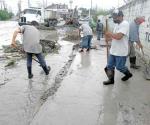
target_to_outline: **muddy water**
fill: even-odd
[[[9,45],[11,43],[12,35],[14,31],[18,25],[18,23],[14,21],[0,21],[0,30],[1,28],[0,33],[0,49],[2,45]],[[22,38],[18,37],[19,40]]]
[[[53,53],[46,56],[46,60],[47,64],[51,66],[51,71],[49,75],[47,77],[37,63],[33,61],[33,72],[34,76],[32,80],[28,80],[27,76],[26,65],[26,60],[22,60],[18,61],[17,62],[13,67],[4,68],[6,67],[4,67],[7,61],[7,60],[0,61],[0,76],[1,74],[0,85],[0,125],[29,125],[32,120],[34,117],[38,112],[41,106],[46,100],[46,98],[52,95],[54,95],[57,90],[57,89],[60,85],[58,87],[58,82],[59,84],[63,79],[63,78],[66,74],[69,67],[71,63],[72,58],[69,57],[72,53],[72,48],[73,44],[65,41],[59,40],[58,42],[61,46],[61,47],[58,53]],[[11,30],[10,29],[10,34],[13,32],[14,28],[17,24],[14,22],[1,22],[1,23],[0,27],[4,29],[9,27]],[[12,36],[10,36],[7,40],[6,37],[7,32],[3,33],[4,32],[0,32],[3,37],[2,41],[5,41],[6,44],[10,44],[10,40]],[[9,26],[10,24],[11,28]],[[0,44],[3,45],[3,43]],[[57,85],[54,84],[57,83]],[[50,37],[49,35],[48,38]]]

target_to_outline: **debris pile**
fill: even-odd
[[[49,27],[43,26],[45,25],[41,25],[37,27],[39,30],[55,30],[55,27],[53,26]]]
[[[8,60],[8,62],[5,66],[5,67],[12,66],[15,64],[16,60],[18,60],[22,59],[26,57],[25,52],[24,53],[22,45],[18,40],[17,43],[17,48],[14,48],[10,46],[12,45],[7,45],[3,46],[3,50],[4,54],[2,55],[1,55],[0,59],[3,60]],[[42,52],[44,53],[48,53],[57,52],[60,47],[60,46],[57,42],[57,41],[46,40],[42,39],[44,40],[40,40],[40,44],[42,45]]]
[[[17,52],[19,51],[15,48],[11,47],[11,45],[4,45],[2,46],[3,48],[4,53],[12,53]],[[23,50],[22,45],[20,42],[20,41],[17,40],[16,43],[17,43],[17,47],[19,50]]]
[[[42,40],[40,40],[40,44],[42,45],[42,49],[43,53],[50,53],[58,51],[58,50],[60,47],[60,46],[57,42],[57,41],[46,40],[44,39]]]
[[[150,59],[149,55],[147,55],[143,53],[142,54],[138,51],[136,51],[137,53],[136,52],[138,59],[138,60],[143,69],[144,78],[147,80],[150,80]]]
[[[64,40],[69,41],[75,41],[80,40],[79,31],[77,28],[71,27],[67,29],[66,32],[66,37],[62,39]]]

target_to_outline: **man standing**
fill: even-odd
[[[132,75],[126,66],[125,66],[128,53],[128,43],[129,27],[129,23],[123,19],[123,12],[118,10],[116,10],[112,15],[114,23],[116,24],[114,28],[114,29],[113,33],[109,32],[106,32],[106,40],[112,40],[110,51],[110,53],[106,68],[105,67],[105,71],[108,77],[108,80],[103,82],[104,85],[114,84],[114,80],[115,68],[121,72],[125,75],[122,79],[122,81],[125,81],[132,77]]]
[[[103,25],[100,20],[101,19],[98,19],[96,27],[97,36],[97,40],[101,40],[100,39],[103,33]]]
[[[138,48],[143,49],[143,47],[140,40],[139,35],[139,28],[140,24],[141,24],[145,21],[144,17],[136,17],[133,22],[130,23],[129,38],[129,44],[130,48],[129,55],[130,59],[129,57],[130,63],[130,68],[138,69],[140,66],[137,66],[136,63],[136,56],[135,52],[134,43],[135,43],[140,47]]]
[[[93,35],[92,30],[88,24],[86,23],[85,23],[81,25],[79,29],[80,34],[82,32],[83,35],[81,44],[80,47],[81,45],[81,50],[78,52],[83,52],[84,47],[86,50],[87,51],[89,51],[91,47],[91,42]]]
[[[38,24],[36,21],[32,21],[31,24],[32,25],[24,25],[20,27],[14,32],[11,45],[16,48],[17,47],[16,45],[16,41],[15,41],[18,34],[19,33],[21,33],[23,36],[23,46],[24,50],[27,54],[27,65],[28,77],[30,80],[33,76],[32,71],[32,56],[35,55],[38,59],[40,63],[41,66],[45,72],[46,75],[48,75],[50,70],[50,68],[48,68],[44,59],[41,53],[42,52],[42,48],[39,42],[40,42],[40,34],[37,28],[35,27],[39,25]]]

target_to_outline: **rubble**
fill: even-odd
[[[45,25],[41,25],[37,27],[39,30],[55,30],[55,27],[53,26],[49,27],[43,26]]]
[[[17,52],[19,51],[15,48],[11,47],[11,45],[5,45],[1,46],[3,47],[3,52],[6,53],[12,53]],[[20,41],[17,40],[16,42],[17,44],[17,48],[20,50],[22,50],[22,43],[21,45]]]
[[[3,46],[3,48],[4,54],[0,56],[0,60],[8,60],[7,65],[6,63],[5,67],[14,66],[16,62],[16,60],[19,60],[25,58],[26,56],[25,52],[23,51],[22,44],[21,45],[19,41],[17,41],[17,48],[16,48],[11,47],[11,45]],[[42,39],[44,40],[40,40],[40,44],[42,45],[42,52],[46,54],[48,53],[57,52],[60,47],[61,46],[57,44],[57,41],[46,40]]]
[[[57,51],[60,47],[60,45],[56,42],[58,41],[54,41],[43,39],[41,39],[40,42],[41,46],[42,44],[42,49],[43,53],[51,53]]]
[[[14,66],[16,62],[15,60],[9,60],[9,61],[5,66],[5,67]]]
[[[135,52],[137,52],[136,55],[138,58],[138,60],[140,64],[142,67],[143,72],[144,76],[144,77],[146,80],[150,80],[150,59],[149,55],[147,55],[143,53],[142,54],[138,51]]]
[[[70,41],[75,41],[80,40],[79,31],[78,29],[73,27],[70,27],[66,29],[66,35],[65,33],[66,37],[63,38],[63,40]]]

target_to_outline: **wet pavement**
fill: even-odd
[[[46,56],[46,58],[47,64],[51,66],[51,71],[49,75],[47,76],[46,77],[38,63],[33,61],[33,72],[34,76],[32,80],[28,80],[27,75],[26,66],[26,62],[25,60],[21,60],[17,62],[15,66],[7,68],[4,68],[5,62],[5,61],[0,62],[0,69],[1,67],[0,74],[2,77],[1,76],[0,83],[0,125],[29,125],[30,123],[45,101],[41,99],[45,92],[53,86],[54,86],[55,82],[57,78],[56,77],[62,69],[66,64],[70,58],[69,56],[71,55],[72,49],[73,44],[65,41],[59,41],[61,48],[58,53],[54,54],[50,54]],[[56,91],[57,90],[53,90],[53,95]]]
[[[46,56],[46,60],[47,64],[51,66],[52,70],[47,77],[39,66],[34,60],[33,63],[33,72],[34,76],[32,80],[28,80],[27,76],[26,65],[26,60],[17,61],[16,65],[8,68],[4,68],[7,60],[0,61],[0,73],[1,77],[0,82],[0,125],[150,125],[150,98],[149,94],[150,88],[150,82],[145,80],[143,76],[142,70],[130,70],[135,76],[128,81],[124,82],[121,81],[122,74],[116,71],[115,80],[115,84],[108,86],[103,86],[102,82],[107,79],[103,69],[104,69],[106,62],[106,48],[99,46],[99,41],[96,41],[94,36],[93,45],[98,49],[93,49],[89,52],[78,53],[75,48],[75,52],[72,51],[73,43],[65,41],[59,40],[59,44],[62,46],[58,53],[49,54]],[[16,23],[13,22],[11,32]],[[63,32],[59,35],[63,35],[61,37],[64,35]],[[10,41],[6,39],[7,43]],[[4,32],[0,32],[0,36],[1,34]],[[5,39],[6,37],[2,38]]]
[[[144,79],[142,71],[130,70],[134,75],[134,77],[128,81],[125,82],[121,81],[122,74],[117,71],[115,78],[115,85],[105,86],[102,84],[103,80],[106,80],[106,76],[103,70],[105,66],[106,62],[106,48],[99,48],[96,50],[92,50],[88,53],[77,53],[75,58],[71,66],[67,75],[61,83],[60,87],[55,95],[51,96],[47,100],[42,106],[39,111],[34,118],[31,123],[31,125],[42,125],[40,124],[47,125],[150,125],[150,98],[149,94],[150,88],[150,82]]]

